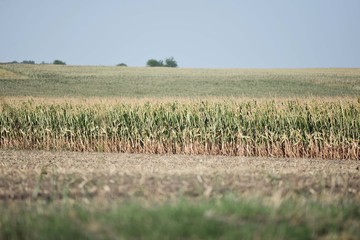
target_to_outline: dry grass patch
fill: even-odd
[[[14,72],[10,70],[4,69],[0,67],[0,79],[26,79],[27,77],[21,74]]]

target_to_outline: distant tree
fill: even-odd
[[[66,65],[66,63],[60,60],[54,60],[53,64],[56,65]]]
[[[147,61],[147,66],[154,67],[177,67],[178,65],[174,58],[172,57],[168,58],[166,58],[165,61],[165,65],[163,60],[159,60],[151,59]]]
[[[25,60],[20,63],[24,64],[35,64],[35,61],[29,60]]]
[[[127,67],[127,64],[123,63],[119,63],[121,64],[117,64],[116,66],[125,67]]]
[[[160,67],[164,66],[163,61],[161,60],[149,59],[147,62],[147,66],[152,67]]]
[[[174,58],[175,57],[169,57],[171,58],[167,58],[165,61],[165,66],[167,67],[171,67],[176,68],[178,65]]]
[[[9,63],[13,64],[18,64],[18,62],[16,61],[13,61]]]

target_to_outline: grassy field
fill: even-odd
[[[360,69],[194,69],[142,68],[1,64],[0,69],[0,239],[236,239],[358,239],[360,226],[360,105]]]
[[[0,96],[62,97],[134,97],[139,98],[188,97],[193,98],[214,97],[243,97],[258,98],[315,97],[356,97],[360,95],[360,69],[195,69],[108,67],[80,66],[32,65],[16,64],[0,65]]]

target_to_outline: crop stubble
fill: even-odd
[[[241,157],[207,156],[131,154],[29,151],[0,150],[0,200],[4,203],[23,201],[37,201],[78,200],[86,202],[98,199],[102,201],[113,200],[125,201],[134,199],[155,202],[178,200],[180,198],[192,199],[219,198],[230,194],[239,197],[256,197],[268,199],[271,203],[280,204],[284,199],[295,198],[299,200],[312,198],[323,201],[346,200],[360,200],[360,174],[358,161],[349,161],[306,159],[247,158]]]

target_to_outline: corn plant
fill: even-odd
[[[360,102],[341,101],[333,102],[302,102],[289,100],[280,102],[270,101],[258,102],[254,101],[236,102],[229,101],[219,102],[168,103],[120,104],[106,107],[102,105],[52,104],[36,104],[32,102],[23,102],[19,104],[1,104],[0,121],[0,148],[40,149],[58,149],[76,151],[96,151],[150,153],[213,154],[250,156],[293,157],[302,157],[332,159],[360,159]]]

